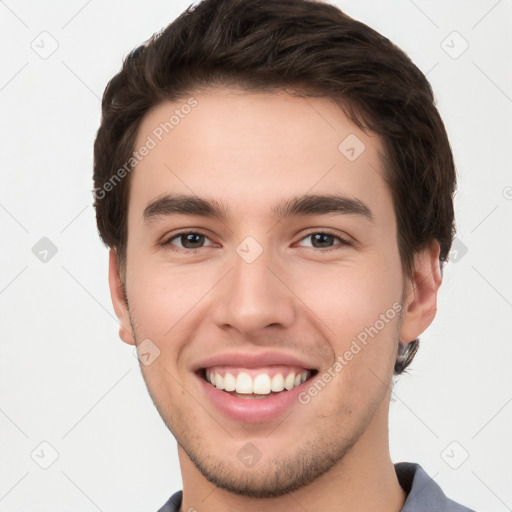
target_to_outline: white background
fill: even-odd
[[[123,56],[174,19],[190,2],[140,2],[84,0],[35,2],[0,2],[2,69],[0,77],[2,185],[0,189],[1,246],[0,255],[0,512],[156,511],[181,485],[175,442],[152,405],[131,348],[120,341],[107,285],[107,251],[97,236],[92,201],[92,145],[100,119],[100,99],[108,79],[119,69]],[[479,511],[500,512],[511,509],[512,345],[512,277],[510,272],[512,240],[512,174],[510,169],[512,138],[512,1],[347,0],[335,2],[350,15],[372,26],[403,48],[430,79],[451,140],[459,176],[456,208],[459,252],[445,270],[436,320],[421,339],[421,347],[410,372],[399,380],[391,407],[390,432],[393,461],[418,461],[452,498]],[[48,237],[59,251],[45,264],[31,250],[42,237]],[[49,48],[58,43],[55,53],[43,60],[30,45]],[[37,465],[51,462],[52,449],[40,442],[49,442],[59,457],[47,470]]]

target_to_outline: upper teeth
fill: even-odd
[[[303,370],[299,372],[291,371],[284,377],[282,373],[278,373],[271,377],[266,373],[258,373],[253,379],[249,373],[242,371],[235,376],[233,373],[227,372],[223,375],[218,372],[206,370],[206,378],[211,384],[221,390],[224,390],[229,392],[234,391],[241,394],[260,394],[264,395],[273,392],[279,392],[285,389],[290,390],[306,381],[310,374],[309,370]]]

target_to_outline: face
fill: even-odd
[[[251,94],[227,90],[212,90],[195,95],[194,107],[183,108],[187,101],[162,104],[148,113],[140,126],[135,147],[152,146],[132,173],[129,199],[126,286],[128,305],[123,302],[115,258],[111,253],[110,284],[123,340],[140,346],[142,374],[158,411],[179,443],[180,459],[217,486],[247,496],[276,496],[305,485],[342,462],[353,453],[380,447],[386,430],[389,388],[399,339],[411,342],[432,318],[422,312],[433,304],[415,292],[414,283],[404,279],[398,250],[396,218],[381,159],[382,147],[378,137],[363,133],[328,99],[294,98],[284,93]],[[423,265],[432,272],[435,253]],[[179,113],[170,125],[165,125],[177,109]]]

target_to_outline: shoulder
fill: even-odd
[[[404,462],[395,464],[395,470],[400,484],[408,495],[401,512],[437,512],[441,510],[444,512],[476,512],[448,498],[437,483],[427,474],[419,464]]]
[[[180,490],[171,496],[171,498],[156,512],[179,512],[181,506],[182,498],[182,491]]]

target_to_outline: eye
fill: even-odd
[[[164,242],[163,241],[162,245],[169,248],[174,251],[192,253],[196,252],[201,248],[214,245],[205,234],[194,231],[186,231],[175,234]],[[301,241],[311,239],[312,244],[309,247],[323,250],[320,252],[326,252],[337,249],[343,246],[351,246],[353,244],[336,234],[326,231],[317,231],[310,233],[301,239]],[[333,245],[336,239],[340,243]],[[205,245],[206,240],[211,242]]]
[[[311,239],[312,243],[310,247],[315,248],[322,249],[326,252],[340,248],[339,246],[351,246],[352,243],[342,238],[336,234],[330,232],[324,231],[318,232],[312,232],[305,236],[301,240]],[[334,240],[338,240],[340,243],[334,246],[330,243]]]
[[[209,240],[205,235],[199,232],[191,231],[183,232],[174,235],[163,243],[164,246],[168,247],[173,250],[189,252],[194,252],[198,249],[204,247],[205,240]],[[173,241],[176,241],[180,244],[178,245]]]

